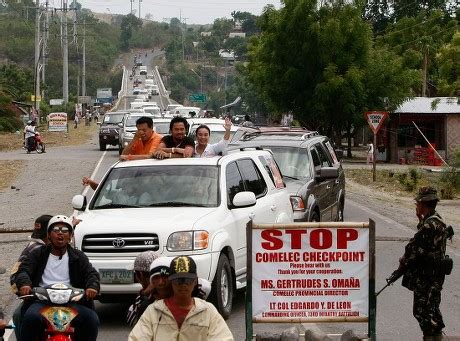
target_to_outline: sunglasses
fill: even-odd
[[[196,280],[193,278],[175,278],[177,279],[173,279],[172,282],[178,284],[187,284],[187,285],[191,284]]]
[[[70,228],[66,226],[56,226],[51,228],[51,231],[57,233],[59,232],[64,233],[70,233]]]

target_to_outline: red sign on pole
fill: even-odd
[[[370,111],[365,113],[368,123],[374,134],[377,134],[378,131],[382,125],[385,119],[388,115],[388,112],[380,111]]]

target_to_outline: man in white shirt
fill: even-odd
[[[19,296],[31,295],[32,287],[45,286],[57,283],[64,283],[77,288],[85,289],[85,299],[67,304],[78,311],[78,316],[72,321],[75,331],[75,340],[82,341],[96,341],[98,332],[99,320],[93,308],[93,300],[99,291],[100,285],[100,278],[98,273],[92,266],[84,253],[73,248],[69,245],[73,232],[72,222],[71,218],[61,215],[52,217],[48,224],[48,237],[50,244],[34,249],[19,267],[16,278],[16,285],[19,290]],[[41,340],[42,334],[39,332],[45,329],[44,320],[40,313],[40,309],[49,304],[41,301],[33,301],[27,309],[22,320],[20,335],[22,340],[26,341]]]
[[[29,154],[33,147],[36,129],[35,124],[35,123],[36,122],[28,120],[27,124],[24,129],[24,133],[25,145],[27,151]]]

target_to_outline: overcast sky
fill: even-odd
[[[249,12],[260,16],[265,5],[272,4],[278,9],[280,8],[280,0],[187,0],[141,0],[141,15],[143,19],[146,14],[151,14],[154,21],[164,21],[165,17],[169,22],[169,18],[182,16],[182,18],[187,18],[185,23],[194,24],[209,24],[213,23],[214,19],[224,17],[231,18],[231,12],[235,10]],[[125,15],[129,13],[131,6],[130,0],[77,0],[82,6],[95,12],[117,14],[121,14]],[[139,0],[134,0],[133,7],[136,11],[136,15],[139,8]],[[53,1],[57,6],[60,0],[51,0],[50,2],[53,7]],[[73,0],[68,0],[69,5]]]

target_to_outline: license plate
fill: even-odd
[[[132,270],[118,269],[99,269],[99,271],[101,279],[101,283],[106,284],[130,284],[134,283],[134,279],[133,272]]]

